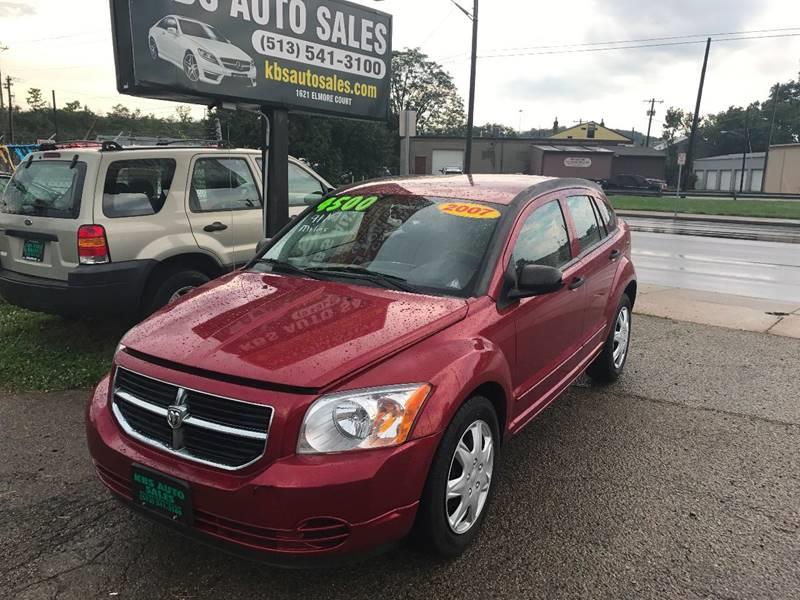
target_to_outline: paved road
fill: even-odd
[[[183,538],[123,509],[110,499],[94,477],[84,446],[82,414],[86,393],[31,396],[0,399],[0,598],[213,599],[295,598],[358,599],[508,598],[721,599],[796,598],[800,583],[800,409],[797,401],[800,343],[793,340],[641,317],[636,320],[634,353],[623,381],[609,388],[576,386],[504,449],[501,459],[496,500],[484,533],[470,552],[455,562],[433,562],[421,551],[406,547],[362,565],[338,570],[306,572],[274,570],[232,558]]]
[[[634,231],[632,235],[634,259],[639,277],[642,282],[666,286],[764,298],[788,302],[797,302],[800,298],[800,247],[795,244],[687,236]]]
[[[800,227],[784,225],[756,224],[729,222],[718,222],[698,219],[694,220],[633,216],[623,217],[635,231],[705,237],[760,241],[765,242],[778,242],[800,244]]]

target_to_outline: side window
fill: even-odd
[[[534,211],[523,224],[513,252],[512,263],[517,267],[527,263],[539,264],[559,268],[572,259],[567,226],[558,201],[552,201]]]
[[[617,226],[616,214],[610,206],[603,200],[599,198],[595,198],[595,203],[599,213],[601,220],[609,234],[616,230]]]
[[[289,165],[288,176],[289,206],[305,206],[307,197],[313,194],[316,200],[321,199],[324,191],[320,182],[309,173],[299,166],[290,162]]]
[[[209,212],[261,209],[261,199],[252,174],[245,158],[201,158],[196,161],[192,177],[189,199],[190,211],[195,212]]]
[[[140,160],[124,160],[112,162],[109,166],[105,178],[103,198],[103,212],[105,216],[112,218],[143,216],[158,214],[163,207],[173,180],[176,168],[176,161],[171,159],[144,159]]]
[[[587,196],[575,196],[567,199],[567,203],[574,222],[580,246],[580,253],[601,241],[602,237],[601,230],[593,209],[591,199]]]

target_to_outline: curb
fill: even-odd
[[[772,218],[759,218],[733,217],[680,213],[676,216],[671,213],[666,213],[658,211],[643,211],[617,210],[616,213],[622,217],[632,217],[678,221],[689,221],[715,223],[734,225],[744,225],[785,227],[790,228],[800,228],[800,220]]]

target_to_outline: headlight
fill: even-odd
[[[203,59],[214,64],[219,65],[219,63],[216,56],[202,48],[198,48],[198,53]]]
[[[298,454],[322,454],[394,446],[401,444],[406,441],[416,418],[431,390],[430,384],[410,384],[360,390],[328,395],[320,398],[309,408],[304,419],[297,448]]]

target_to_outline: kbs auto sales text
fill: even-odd
[[[226,9],[231,17],[299,36],[312,32],[319,42],[337,44],[383,57],[388,53],[388,25],[370,19],[347,14],[326,5],[318,6],[315,11],[309,11],[306,0],[173,0],[177,3],[185,5],[196,5],[213,14]]]

